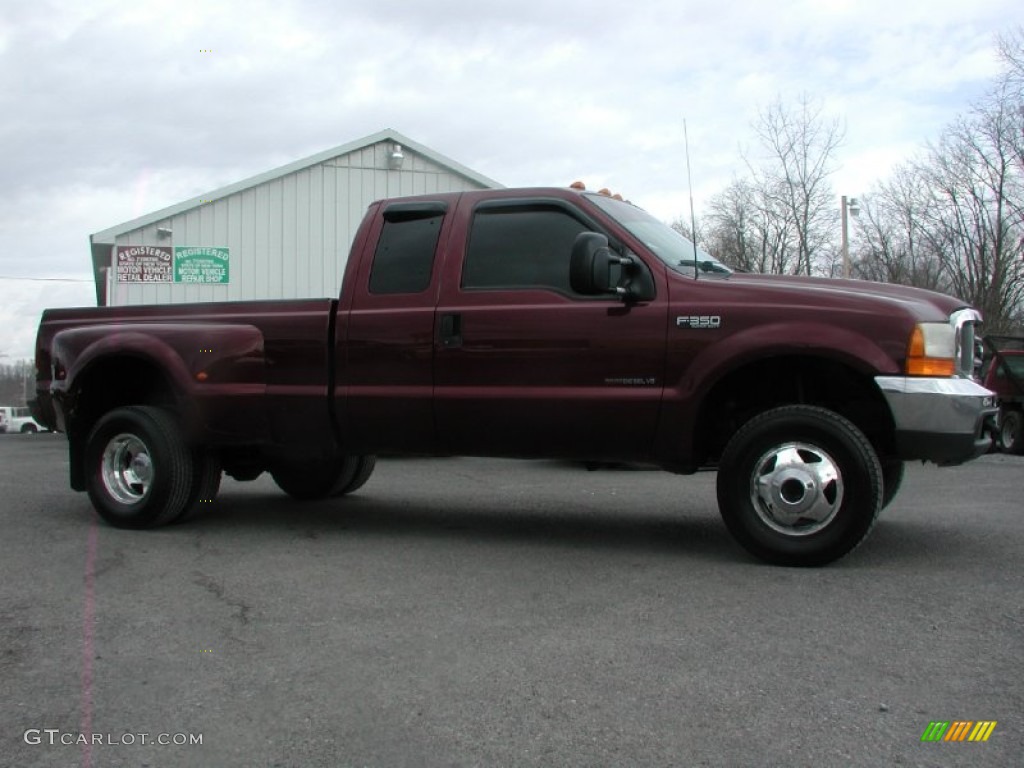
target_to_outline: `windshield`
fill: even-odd
[[[1013,375],[1019,377],[1024,377],[1024,356],[1019,353],[1009,352],[1003,352],[1002,357],[1006,367],[1008,367]],[[997,371],[997,376],[1006,377],[1005,367],[1001,366]]]
[[[674,229],[634,205],[602,195],[588,195],[589,199],[611,216],[646,246],[658,258],[675,271],[686,274],[693,274],[695,267],[695,253],[697,266],[702,274],[728,275],[732,273],[730,269]]]

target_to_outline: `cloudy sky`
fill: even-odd
[[[88,234],[323,150],[390,127],[505,185],[565,185],[577,178],[618,191],[668,221],[688,210],[682,120],[687,119],[697,206],[745,170],[741,152],[752,149],[750,123],[767,103],[810,95],[847,126],[833,185],[837,194],[859,195],[937,134],[983,92],[1000,68],[994,53],[994,36],[1024,22],[1021,0],[624,0],[248,0],[32,0],[0,0],[0,354],[3,362],[31,356],[35,327],[44,306],[93,305]]]

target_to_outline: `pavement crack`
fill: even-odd
[[[226,595],[223,585],[205,574],[201,573],[194,573],[193,583],[201,587],[218,600],[234,610],[232,618],[244,626],[249,624],[252,611],[252,607],[243,600]]]
[[[126,557],[123,549],[118,548],[114,552],[112,556],[104,558],[100,561],[95,570],[93,576],[96,580],[110,571],[124,567],[126,563]]]

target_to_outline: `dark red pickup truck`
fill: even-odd
[[[183,519],[216,495],[222,471],[242,481],[268,470],[285,493],[310,500],[353,492],[368,479],[377,454],[463,455],[645,462],[681,474],[717,467],[720,510],[728,529],[749,552],[774,563],[824,565],[861,543],[899,486],[905,459],[956,465],[988,449],[982,424],[994,414],[990,392],[971,379],[977,312],[953,298],[886,284],[735,274],[666,226],[629,203],[575,189],[480,190],[372,203],[353,243],[339,299],[49,310],[43,316],[37,343],[37,419],[69,435],[71,488],[87,491],[100,516],[115,526],[143,528]]]

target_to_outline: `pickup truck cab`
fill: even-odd
[[[990,392],[971,379],[977,312],[956,299],[910,288],[853,281],[735,274],[658,220],[627,202],[571,188],[474,191],[378,201],[369,207],[351,249],[338,299],[47,310],[37,335],[37,415],[42,422],[68,434],[72,488],[87,491],[99,514],[112,525],[143,528],[182,519],[214,498],[222,471],[241,481],[269,471],[282,490],[302,500],[348,494],[367,481],[378,453],[648,462],[680,475],[717,467],[720,513],[735,538],[754,555],[775,563],[818,566],[841,557],[863,540],[899,486],[905,460],[960,464],[988,450],[983,424],[994,412]]]

